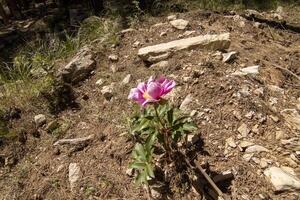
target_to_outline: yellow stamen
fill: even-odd
[[[146,91],[143,95],[143,98],[147,100],[152,99],[152,98]]]

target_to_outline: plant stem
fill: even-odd
[[[154,108],[156,116],[158,120],[162,127],[164,140],[163,143],[164,143],[164,147],[166,151],[167,157],[170,160],[168,161],[172,160],[170,158],[170,154],[171,152],[169,143],[168,132],[167,133],[166,128],[159,115],[157,109],[157,104],[154,104]]]

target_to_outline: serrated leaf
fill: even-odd
[[[146,166],[147,173],[149,177],[154,178],[155,176],[153,170],[153,166],[152,168],[151,164],[147,163]]]

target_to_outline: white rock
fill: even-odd
[[[113,63],[110,67],[111,71],[114,73],[116,73],[118,71],[118,67],[114,64]]]
[[[189,21],[181,19],[177,19],[170,21],[170,24],[175,28],[181,30],[183,30],[188,26],[189,22]]]
[[[39,127],[45,124],[46,122],[46,116],[42,114],[39,114],[34,117],[35,124]]]
[[[167,34],[167,32],[163,31],[165,32],[161,32],[160,35],[160,37],[166,36]]]
[[[121,34],[129,33],[130,32],[134,32],[135,30],[136,29],[128,28],[130,29],[125,29],[121,31]]]
[[[249,111],[251,112],[246,113],[245,117],[249,119],[252,119],[255,113],[254,111]]]
[[[253,156],[255,154],[252,153],[248,153],[250,154],[245,154],[242,156],[245,161],[249,162]]]
[[[96,81],[96,85],[101,86],[104,82],[104,80],[102,79],[100,79]]]
[[[234,51],[227,53],[223,53],[222,56],[224,58],[221,60],[225,63],[229,62],[236,58],[237,54],[237,52],[235,51]]]
[[[260,163],[259,163],[261,168],[263,169],[268,167],[268,161],[264,158],[263,157],[260,161]]]
[[[185,36],[189,36],[195,33],[197,31],[186,31],[181,35]]]
[[[175,15],[171,15],[166,18],[170,21],[178,19],[177,18],[177,16]]]
[[[138,47],[141,43],[138,41],[137,41],[133,43],[133,47]]]
[[[248,147],[254,145],[254,143],[247,141],[241,141],[239,145],[240,146],[242,150],[244,150]]]
[[[243,137],[247,137],[247,136],[250,132],[250,130],[244,122],[238,129],[238,131]]]
[[[122,84],[124,85],[128,84],[131,80],[132,76],[133,75],[129,74],[123,79]]]
[[[254,145],[249,147],[244,151],[247,153],[254,153],[265,152],[269,152],[269,150],[262,146],[258,145]]]
[[[255,65],[257,66],[252,66],[240,69],[233,73],[233,75],[245,75],[252,74],[254,75],[259,73],[259,67],[261,66]]]
[[[230,147],[235,148],[236,148],[237,145],[236,144],[233,137],[229,137],[231,138],[227,138],[226,141],[226,142]]]
[[[134,169],[130,168],[129,167],[126,171],[126,175],[130,177],[133,177],[134,175]]]
[[[71,190],[73,190],[76,186],[76,184],[81,177],[82,175],[82,171],[81,173],[80,166],[76,163],[70,163],[69,168],[69,181]]]
[[[111,85],[107,85],[109,86],[103,86],[101,91],[102,95],[106,98],[104,99],[110,100],[113,95],[113,86]]]
[[[265,176],[268,177],[271,182],[275,188],[276,191],[283,191],[296,189],[299,190],[300,188],[300,179],[294,175],[278,167],[270,167],[264,171]]]
[[[191,94],[187,95],[183,101],[180,106],[180,109],[184,111],[189,111],[191,110],[190,106],[193,100],[193,98]]]
[[[222,50],[227,49],[230,45],[229,33],[222,33],[224,34],[216,35],[212,35],[208,34],[208,35],[192,37],[178,40],[170,41],[172,42],[157,44],[159,45],[150,46],[139,49],[138,54],[139,57],[144,60],[147,61],[150,56],[155,56],[163,54],[167,52],[175,52],[181,50],[198,47],[202,49],[213,50]]]
[[[112,61],[118,61],[118,56],[114,54],[110,54],[112,55],[109,55],[108,59]]]
[[[255,22],[253,25],[254,27],[259,28],[263,28],[263,24],[259,23],[260,22]]]
[[[187,137],[187,145],[188,147],[193,145],[197,143],[200,139],[199,135],[195,134],[189,134]]]

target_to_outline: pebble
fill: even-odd
[[[230,147],[235,148],[238,146],[236,144],[233,137],[229,137],[231,138],[227,138],[226,141],[226,142]]]
[[[103,79],[98,79],[95,84],[98,86],[99,86],[103,85],[104,81]]]
[[[250,132],[250,130],[244,122],[238,129],[238,131],[243,137],[247,137],[247,136]]]
[[[34,117],[35,124],[39,127],[45,124],[46,122],[46,116],[42,114],[39,114]]]
[[[180,30],[184,30],[188,25],[190,23],[186,20],[180,19],[177,19],[170,21],[170,24],[175,28]]]
[[[122,84],[124,85],[128,84],[131,80],[132,76],[133,75],[129,74],[123,79]]]
[[[108,59],[112,61],[118,61],[118,56],[114,54],[110,54],[112,55],[109,55]]]
[[[76,184],[82,175],[82,173],[79,165],[77,164],[79,163],[70,163],[69,168],[69,181],[71,190],[73,190],[75,188]]]
[[[269,150],[262,146],[258,145],[255,145],[251,146],[247,148],[246,148],[245,152],[248,153],[256,153],[265,152],[269,152]]]

